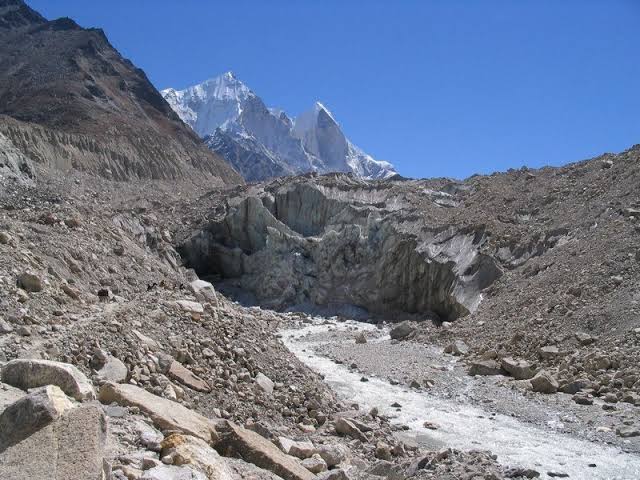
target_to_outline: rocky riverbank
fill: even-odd
[[[510,464],[528,468],[545,478],[565,474],[573,478],[635,478],[640,470],[639,441],[619,433],[639,420],[637,409],[629,404],[613,407],[602,399],[589,406],[575,404],[571,395],[561,393],[553,395],[533,392],[522,386],[522,382],[506,376],[469,376],[470,363],[459,350],[447,355],[439,345],[407,340],[391,340],[388,328],[334,319],[330,321],[320,320],[301,329],[284,331],[285,342],[308,366],[323,374],[341,398],[361,399],[366,408],[375,408],[391,417],[392,421],[402,429],[401,438],[410,438],[419,445],[434,448],[446,446],[465,449],[490,449],[508,473]]]

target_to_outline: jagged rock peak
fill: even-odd
[[[182,90],[171,88],[162,91],[163,96],[184,122],[191,126],[198,135],[205,138],[209,148],[221,155],[230,163],[249,181],[261,180],[277,176],[310,172],[326,173],[331,172],[349,172],[363,178],[386,178],[397,174],[390,163],[377,161],[352,144],[345,136],[334,116],[325,105],[317,100],[311,109],[293,120],[280,108],[268,108],[258,96],[232,72],[226,73]]]

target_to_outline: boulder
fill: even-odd
[[[144,413],[149,416],[156,426],[162,430],[176,430],[199,438],[214,444],[218,439],[215,422],[177,403],[150,393],[136,386],[127,384],[116,384],[108,382],[101,387],[99,394],[100,401],[105,404],[116,403],[123,406],[136,406]]]
[[[225,458],[225,462],[234,474],[234,480],[281,480],[283,478],[271,472],[239,459],[231,458]]]
[[[210,283],[203,280],[198,279],[190,283],[191,288],[193,291],[197,299],[201,301],[205,301],[217,306],[218,305],[216,292],[214,286]]]
[[[216,449],[225,456],[235,456],[264,469],[272,472],[286,480],[311,480],[316,477],[292,457],[285,454],[272,443],[257,433],[238,426],[230,422],[226,422],[226,426]]]
[[[185,466],[163,465],[158,465],[144,472],[140,479],[141,480],[208,480],[206,476],[202,473]]]
[[[107,426],[104,414],[99,406],[92,404],[86,404],[68,410],[49,424],[39,429],[21,441],[0,452],[0,468],[3,480],[59,480],[82,479],[100,480],[110,478],[110,469],[104,458]]]
[[[131,331],[138,341],[152,350],[159,350],[161,347],[159,343],[155,340],[149,337],[134,329],[131,330]]]
[[[469,348],[465,342],[461,340],[456,340],[445,347],[445,353],[453,354],[457,356],[464,355],[468,354]]]
[[[97,371],[97,375],[100,380],[118,383],[126,382],[128,375],[128,368],[122,361],[115,357],[108,355],[103,366]]]
[[[368,442],[368,439],[364,433],[350,420],[343,417],[338,417],[335,421],[335,429],[337,433],[351,437],[355,439],[359,440],[364,443]]]
[[[200,314],[204,313],[204,308],[201,303],[187,300],[179,300],[175,302],[181,309],[182,311],[194,314]]]
[[[356,335],[355,339],[355,343],[358,344],[365,344],[367,343],[367,339],[366,336],[364,332],[360,332]]]
[[[616,428],[616,434],[622,438],[629,438],[636,437],[640,436],[640,429],[639,429],[635,427],[623,426],[624,427],[620,427]]]
[[[346,448],[340,444],[324,444],[318,447],[318,453],[326,462],[328,467],[331,468],[336,466],[343,462],[346,458],[347,454]]]
[[[503,375],[506,373],[495,360],[476,360],[471,362],[468,373],[472,376],[480,376]]]
[[[0,414],[9,405],[13,403],[26,395],[26,392],[18,388],[0,382]]]
[[[536,371],[535,366],[525,360],[521,360],[510,357],[506,357],[502,359],[501,364],[502,368],[506,371],[513,377],[518,380],[527,380],[531,378],[535,375]]]
[[[7,334],[13,332],[14,330],[13,326],[8,322],[2,319],[0,319],[0,334]]]
[[[576,338],[581,345],[585,346],[595,342],[596,338],[591,335],[584,332],[577,332],[575,335]]]
[[[285,437],[279,437],[278,442],[283,452],[289,455],[295,456],[300,459],[305,459],[311,457],[316,451],[314,445],[309,441],[296,441],[289,439]]]
[[[338,469],[334,470],[330,470],[319,474],[315,477],[315,480],[350,480],[346,472],[342,469]]]
[[[556,358],[561,355],[561,354],[557,346],[544,346],[539,349],[539,354],[542,359],[549,360]]]
[[[542,370],[536,374],[530,381],[534,391],[547,394],[557,393],[559,385],[557,381],[548,371]]]
[[[46,360],[28,359],[17,359],[9,362],[2,368],[1,377],[3,382],[24,390],[49,385],[56,385],[67,395],[79,401],[95,399],[96,397],[92,384],[80,370],[70,364]]]
[[[21,288],[28,292],[39,292],[43,290],[44,286],[42,281],[40,277],[33,273],[29,272],[24,272],[18,276],[17,281],[17,285]]]
[[[409,321],[404,321],[393,327],[390,331],[390,335],[391,339],[395,339],[400,340],[405,339],[415,332],[415,327],[413,327]]]
[[[192,389],[201,392],[210,392],[211,388],[208,383],[193,373],[177,361],[173,360],[170,364],[167,373],[168,377],[179,382]]]
[[[195,437],[178,434],[172,434],[162,441],[161,457],[169,456],[173,460],[173,464],[180,466],[186,465],[204,473],[209,480],[233,480],[233,476],[224,459],[204,441]]]
[[[53,385],[49,385],[35,390],[7,406],[0,415],[0,451],[4,450],[10,446],[20,442],[45,426],[56,420],[66,411],[73,408],[73,404],[59,387]]]
[[[327,467],[326,462],[317,454],[315,454],[310,457],[305,459],[301,462],[304,467],[311,472],[315,474],[326,471]]]
[[[560,390],[561,391],[568,394],[575,394],[584,390],[595,388],[593,382],[586,378],[579,378],[573,380],[566,384],[561,387]]]
[[[267,376],[260,372],[255,376],[255,382],[266,394],[271,395],[274,389],[274,382]]]

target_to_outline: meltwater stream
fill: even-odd
[[[616,448],[601,445],[541,429],[504,415],[493,415],[474,406],[444,400],[375,378],[370,377],[368,382],[360,382],[361,374],[355,373],[327,358],[315,354],[314,348],[323,343],[305,339],[306,334],[321,333],[340,326],[312,324],[300,329],[292,329],[281,332],[284,343],[302,362],[315,371],[324,375],[327,382],[344,402],[356,402],[366,409],[376,406],[381,413],[391,417],[393,421],[411,427],[407,433],[414,435],[417,442],[435,449],[447,447],[463,450],[479,449],[490,450],[498,456],[498,460],[502,465],[529,467],[539,471],[542,478],[550,478],[546,472],[562,472],[574,479],[615,480],[640,480],[640,456],[625,453]],[[423,427],[425,419],[435,420],[439,426],[438,430],[429,430]],[[403,407],[398,411],[389,405],[397,401]],[[361,324],[360,329],[376,328],[371,325]]]

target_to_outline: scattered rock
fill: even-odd
[[[545,346],[540,348],[539,353],[540,357],[545,360],[550,360],[558,357],[560,354],[559,350],[557,346]]]

